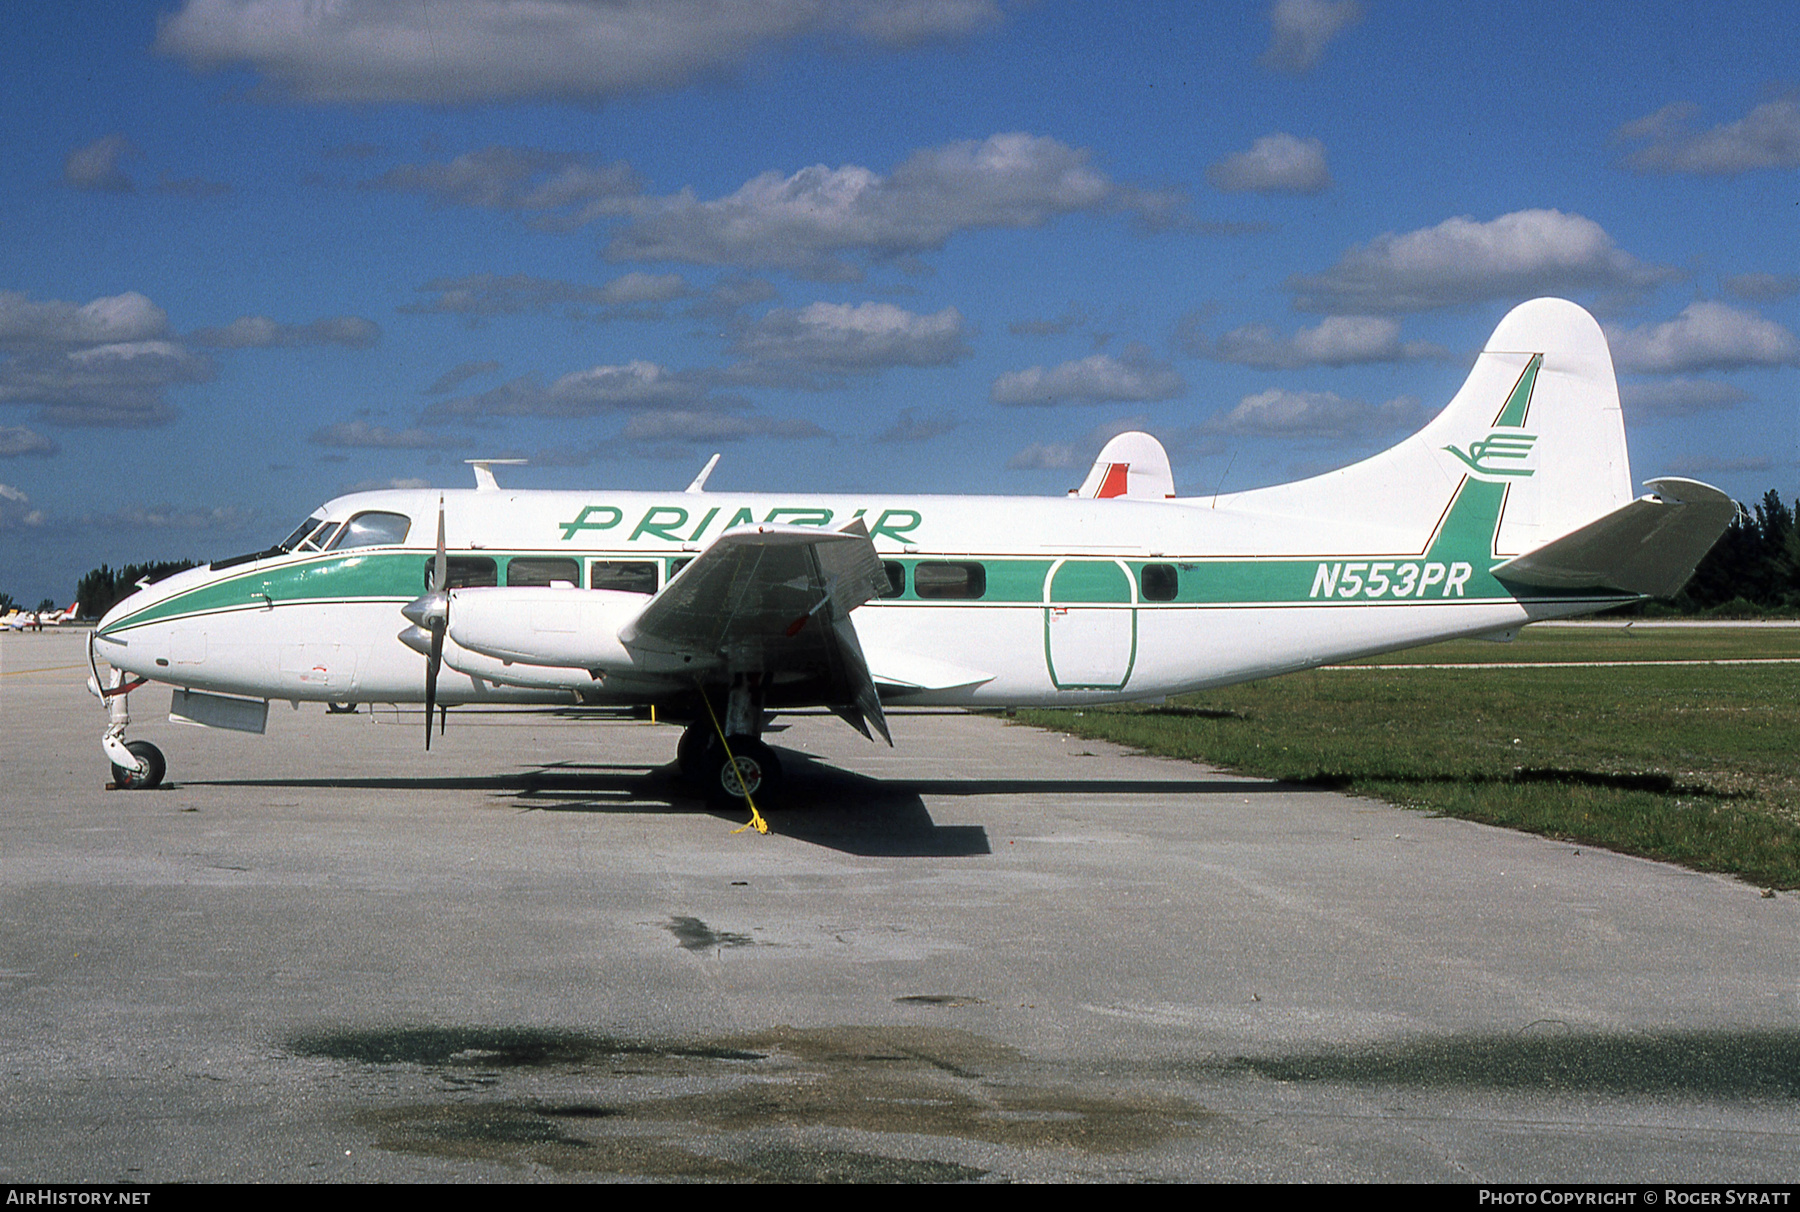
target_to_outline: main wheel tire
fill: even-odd
[[[130,790],[152,789],[160,785],[166,773],[166,760],[161,751],[150,742],[138,740],[126,743],[127,750],[145,766],[142,773],[113,764],[112,769],[114,783],[119,789]]]
[[[715,746],[709,753],[714,760],[709,764],[713,775],[708,781],[710,792],[726,803],[743,804],[747,799],[759,802],[773,795],[781,780],[782,771],[779,759],[767,745],[750,737],[729,738],[730,759],[726,757],[724,750]]]

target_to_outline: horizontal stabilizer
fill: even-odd
[[[1719,490],[1689,479],[1665,478],[1648,482],[1653,492],[1543,546],[1494,567],[1493,576],[1509,583],[1552,589],[1606,588],[1665,598],[1676,595],[1736,514],[1737,504]]]

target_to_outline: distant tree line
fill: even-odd
[[[82,618],[98,619],[115,604],[136,590],[139,580],[154,582],[180,571],[197,566],[197,560],[151,562],[143,564],[128,564],[115,571],[104,564],[83,576],[77,586],[78,615]]]
[[[22,604],[15,599],[8,593],[0,592],[0,616],[9,613],[16,607],[22,608]],[[35,612],[41,614],[58,610],[59,608],[53,599],[46,598],[40,601],[35,608]]]

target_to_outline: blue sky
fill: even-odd
[[[1388,446],[1445,404],[1499,316],[1526,297],[1560,293],[1593,309],[1614,339],[1636,478],[1686,473],[1749,500],[1800,484],[1800,26],[1792,3],[1450,4],[1300,0],[1236,5],[980,0],[335,0],[194,0],[178,5],[15,5],[0,47],[0,200],[0,591],[62,601],[96,564],[223,556],[271,544],[322,500],[355,487],[472,484],[465,457],[527,457],[502,480],[520,487],[679,488],[719,449],[712,488],[1063,493],[1113,431],[1147,428],[1170,448],[1179,491],[1237,490],[1328,469]]]

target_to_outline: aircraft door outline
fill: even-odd
[[[1129,682],[1137,656],[1137,585],[1129,566],[1121,559],[1067,557],[1054,561],[1046,575],[1044,593],[1044,636],[1046,668],[1053,686],[1060,690],[1120,690]]]

